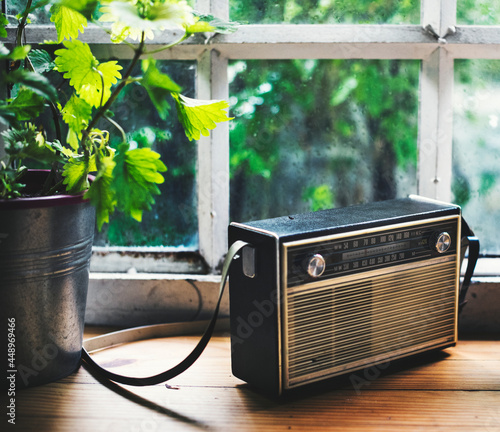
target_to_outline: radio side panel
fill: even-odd
[[[253,250],[242,250],[239,257],[233,261],[229,273],[232,372],[235,376],[268,393],[279,393],[281,388],[280,331],[280,325],[279,262],[278,239],[272,235],[231,225],[229,229],[229,245],[238,239],[248,242]]]

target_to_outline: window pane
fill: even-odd
[[[497,80],[500,69],[500,60],[455,60],[455,92],[453,172],[453,191],[457,204],[461,205],[465,217],[481,241],[481,250],[483,254],[500,255],[500,146],[499,142],[500,126],[500,85]]]
[[[254,220],[402,196],[416,192],[416,172],[417,112],[419,61],[296,60],[292,61],[235,61],[230,64],[230,100],[236,120],[231,123],[231,219],[237,221]]]
[[[159,186],[162,195],[156,197],[156,203],[150,212],[144,212],[141,223],[116,213],[111,217],[109,226],[104,226],[102,232],[96,235],[95,244],[115,246],[185,246],[192,249],[197,248],[196,178],[195,174],[196,154],[196,144],[187,139],[178,120],[173,100],[170,100],[170,113],[166,120],[160,119],[145,89],[139,85],[130,84],[125,89],[117,103],[113,106],[114,118],[126,131],[133,147],[150,146],[159,153],[168,170],[163,175],[166,181]],[[183,88],[183,94],[194,98],[195,62],[169,61],[157,61],[157,66]],[[103,122],[100,126],[111,131],[113,127]],[[115,134],[116,139],[119,141],[119,134]]]
[[[49,4],[30,13],[30,17],[31,23],[36,24],[50,24],[48,12],[51,6]],[[6,0],[6,12],[8,16],[14,17],[18,14],[24,11],[26,7],[26,0]],[[9,20],[11,23],[15,23],[15,20],[11,19]]]
[[[96,232],[94,244],[100,246],[183,246],[190,249],[196,249],[198,235],[195,164],[197,155],[196,144],[187,139],[179,122],[173,100],[170,100],[170,111],[166,120],[160,119],[145,89],[138,84],[132,83],[126,86],[112,107],[113,118],[125,131],[132,148],[149,146],[161,155],[161,159],[167,167],[167,172],[163,173],[166,182],[158,186],[162,194],[154,197],[156,202],[151,211],[144,211],[141,223],[116,212],[110,218],[110,223],[104,225],[101,232]],[[159,61],[157,66],[183,88],[183,94],[194,98],[195,63],[184,61]],[[111,146],[116,147],[121,143],[121,133],[110,123],[102,119],[98,126],[100,129],[109,131],[111,136]],[[49,138],[55,137],[50,112],[47,108],[42,118],[45,132]],[[50,72],[48,76],[56,83],[61,83],[61,76],[56,72]],[[42,168],[44,167],[27,160],[29,168]],[[126,69],[129,61],[120,61],[121,66]],[[137,76],[140,72],[139,67],[131,76]],[[71,94],[63,88],[62,94]],[[62,136],[67,133],[63,130]]]
[[[458,0],[457,5],[457,24],[474,25],[495,25],[500,23],[500,0]]]
[[[359,23],[369,23],[373,24],[382,23],[400,24],[398,23],[415,24],[420,23],[420,0],[330,0],[230,0],[230,13],[233,20],[251,24],[260,23],[291,23],[295,24],[306,23],[310,24]]]

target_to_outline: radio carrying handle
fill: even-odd
[[[459,293],[458,312],[460,314],[467,301],[465,300],[468,289],[470,285],[472,276],[479,257],[480,244],[479,240],[475,235],[463,217],[462,216],[461,223],[462,239],[461,262],[462,264],[467,248],[469,249],[467,266]]]

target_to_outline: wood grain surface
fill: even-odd
[[[309,431],[325,430],[340,431],[500,431],[500,340],[461,340],[456,347],[389,364],[381,368],[370,368],[279,399],[270,398],[253,390],[231,374],[229,338],[225,335],[214,337],[200,359],[187,371],[165,385],[137,388],[100,382],[83,367],[72,375],[55,383],[16,392],[16,426],[7,423],[8,417],[4,414],[0,430],[39,431],[186,431],[197,430],[220,431]],[[197,336],[158,339],[129,343],[92,354],[100,364],[121,374],[144,376],[162,371],[183,358],[197,342]],[[105,329],[87,329],[86,338],[101,333]],[[5,390],[2,395],[2,407],[6,406],[8,399]]]

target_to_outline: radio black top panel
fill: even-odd
[[[283,240],[293,238],[305,237],[315,233],[327,234],[334,234],[348,231],[420,220],[426,218],[453,215],[460,215],[461,209],[457,206],[414,195],[407,198],[396,199],[314,212],[274,218],[241,224],[249,228],[271,233]]]

